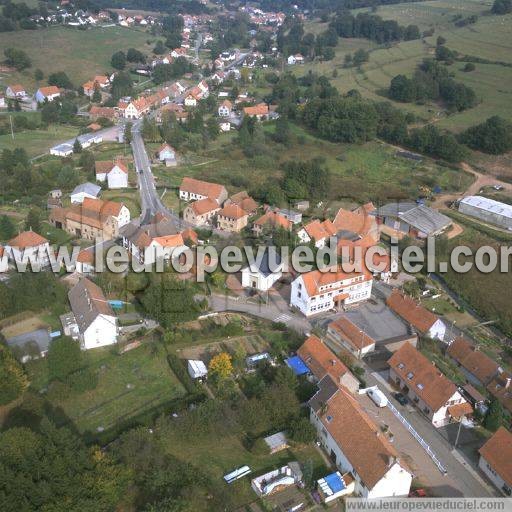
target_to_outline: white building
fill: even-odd
[[[99,161],[95,163],[96,180],[102,182],[106,181],[109,189],[128,188],[128,169],[125,164],[119,161],[115,162],[107,161]]]
[[[8,271],[9,266],[9,262],[8,253],[3,246],[0,246],[0,273],[3,273]]]
[[[23,99],[27,94],[25,89],[22,85],[18,84],[14,85],[7,86],[6,90],[6,94],[7,98],[14,99]]]
[[[245,288],[249,288],[260,291],[268,291],[282,276],[282,264],[280,256],[274,249],[270,255],[270,247],[264,253],[260,261],[255,261],[254,264],[242,269],[242,286]]]
[[[320,389],[310,401],[310,420],[316,429],[321,446],[342,474],[349,473],[354,480],[354,494],[366,498],[407,497],[413,476],[400,460],[398,454],[386,436],[361,407],[357,401],[342,387],[338,388],[328,376],[319,383]]]
[[[173,148],[168,144],[164,144],[157,150],[158,157],[160,161],[171,161],[176,159],[176,154],[174,148]]]
[[[307,224],[296,233],[300,241],[305,244],[309,243],[313,241],[316,248],[323,248],[326,244],[329,238],[336,235],[336,228],[330,220],[321,221],[316,219]]]
[[[462,417],[472,413],[472,409],[469,403],[462,397],[455,384],[448,379],[431,361],[409,343],[404,343],[393,355],[388,362],[389,368],[389,380],[405,395],[410,399],[412,404],[431,421],[436,428],[445,426],[453,421],[459,421]]]
[[[219,117],[229,117],[231,114],[233,106],[231,102],[232,101],[230,101],[226,99],[220,105],[218,109],[218,113]]]
[[[312,315],[369,299],[371,294],[373,279],[370,273],[346,273],[336,269],[327,269],[327,272],[313,271],[299,275],[291,284],[290,306],[296,307],[306,316]]]
[[[210,198],[214,200],[221,206],[228,197],[228,195],[226,188],[219,184],[203,181],[188,177],[184,177],[180,186],[179,193],[179,198],[188,201]]]
[[[510,497],[512,492],[512,433],[508,431],[505,427],[501,426],[494,434],[480,449],[479,467],[493,484],[506,496]]]
[[[70,291],[68,295],[72,311],[75,317],[79,332],[79,337],[82,349],[85,350],[115,344],[117,341],[117,320],[108,301],[106,299],[101,289],[94,283],[86,278],[82,278]]]
[[[98,198],[101,188],[100,186],[89,182],[78,185],[72,192],[70,196],[72,204],[82,204],[85,198],[89,198],[94,199]]]
[[[48,240],[37,233],[30,230],[22,232],[7,243],[5,250],[13,261],[22,262],[29,262],[38,264],[42,267],[47,266],[49,262],[50,245]]]
[[[59,88],[55,86],[49,86],[45,87],[41,87],[36,91],[35,98],[38,103],[42,103],[46,101],[51,102],[53,101],[61,95]]]
[[[188,373],[192,379],[199,379],[203,378],[207,376],[208,372],[207,368],[203,361],[199,360],[188,360],[187,365]]]
[[[459,204],[459,211],[464,214],[477,218],[485,222],[510,230],[512,229],[512,205],[507,204],[480,196],[469,196],[462,199]]]

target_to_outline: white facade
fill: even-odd
[[[231,112],[230,108],[226,105],[220,105],[218,109],[218,113],[219,117],[229,117],[231,113]]]
[[[12,261],[31,263],[38,264],[42,267],[49,265],[49,253],[51,249],[48,241],[40,245],[22,248],[16,247],[6,246],[5,251],[9,256]]]
[[[14,90],[10,88],[12,87],[7,87],[6,92],[6,96],[9,98],[14,98],[21,99],[25,97],[26,95],[26,91],[24,90]]]
[[[430,338],[434,339],[438,339],[441,341],[443,341],[445,337],[446,331],[446,326],[442,320],[438,318],[434,324],[432,325],[427,334]]]
[[[197,100],[194,96],[190,95],[189,95],[185,98],[184,102],[185,106],[192,107],[198,106],[197,105]]]
[[[494,469],[487,461],[482,455],[480,455],[479,462],[478,466],[484,473],[487,477],[493,484],[497,488],[501,491],[507,496],[510,496],[511,492],[511,489],[503,479]]]
[[[70,196],[72,205],[73,204],[79,204],[83,203],[84,199],[87,198],[93,199],[97,199],[97,196],[81,191]]]
[[[312,239],[308,234],[305,228],[301,228],[297,233],[300,242],[304,244],[308,244]],[[326,242],[328,238],[322,238],[314,241],[316,242],[314,243],[315,247],[319,249],[325,247]]]
[[[35,95],[35,98],[38,103],[42,103],[46,100],[49,102],[55,101],[53,100],[59,97],[60,97],[60,92],[55,92],[57,93],[45,95],[41,90],[38,90]]]
[[[335,465],[342,473],[351,472],[355,479],[355,486],[354,493],[366,499],[377,498],[408,496],[412,480],[412,476],[407,470],[402,467],[398,461],[390,461],[390,465],[388,470],[382,478],[374,485],[372,489],[368,489],[363,482],[351,463],[344,454],[342,450],[335,440],[325,428],[322,422],[312,409],[310,415],[310,420],[317,430],[319,440],[325,451],[330,454],[331,458],[335,458]]]
[[[231,129],[231,123],[228,121],[224,121],[226,122],[221,122],[219,125],[220,131],[225,132],[229,132]]]
[[[389,373],[389,380],[399,387],[401,392],[408,397],[415,406],[425,415],[430,419],[433,425],[437,428],[445,426],[450,423],[451,417],[447,409],[452,406],[465,403],[466,401],[458,391],[457,391],[438,409],[434,411],[414,392],[414,387],[411,383],[404,381],[391,367]]]
[[[107,180],[108,188],[111,189],[128,188],[128,173],[123,170],[119,166],[115,165],[107,175]]]
[[[273,272],[267,275],[266,275],[257,269],[253,271],[251,270],[250,265],[242,270],[242,286],[245,288],[249,288],[254,289],[260,291],[268,291],[274,284],[277,281],[282,277],[282,272],[281,270]]]
[[[113,316],[100,314],[96,318],[83,333],[80,333],[80,337],[82,349],[86,350],[114,344],[117,342],[117,334],[116,317]]]
[[[128,208],[124,205],[121,208],[119,213],[117,217],[113,217],[117,220],[118,226],[118,228],[122,227],[130,222],[130,212]]]
[[[347,295],[341,302],[346,305],[370,299],[371,294],[373,279],[360,276],[348,277],[342,280],[324,286],[320,286],[317,293],[311,296],[309,294],[302,275],[301,275],[292,282],[291,286],[290,305],[299,309],[305,316],[309,316],[331,310],[336,306],[335,302],[340,294]]]
[[[1,247],[0,248],[0,273],[8,272],[9,262],[8,252]]]

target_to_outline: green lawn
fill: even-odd
[[[50,390],[48,397],[53,406],[60,407],[80,432],[90,431],[94,433],[99,426],[108,429],[118,422],[152,408],[162,403],[185,394],[184,389],[170,369],[167,363],[165,350],[160,346],[144,345],[122,355],[114,355],[110,348],[94,349],[85,354],[88,366],[99,374],[99,383],[96,389],[78,395],[74,394],[65,399],[53,397]],[[38,391],[48,386],[47,360],[40,360],[28,363],[27,368],[32,388]]]
[[[294,73],[301,74],[311,70],[332,76],[332,70],[337,69],[337,77],[333,78],[333,83],[344,93],[352,89],[358,89],[364,97],[380,101],[384,99],[383,92],[387,89],[392,78],[398,74],[412,75],[416,67],[424,58],[433,57],[437,37],[441,35],[447,40],[447,47],[459,53],[493,61],[512,63],[512,40],[510,33],[512,14],[504,16],[481,15],[489,10],[492,4],[490,0],[441,0],[436,1],[405,3],[378,7],[376,14],[385,19],[393,19],[404,25],[417,24],[421,30],[435,29],[434,35],[423,40],[400,42],[389,47],[381,46],[366,40],[340,39],[336,51],[336,58],[328,62],[315,62],[293,68]],[[512,120],[512,68],[494,64],[476,64],[476,70],[469,73],[461,72],[464,63],[456,62],[449,68],[456,78],[474,89],[481,101],[477,107],[447,117],[439,105],[428,103],[424,105],[394,103],[400,108],[413,113],[426,121],[435,121],[439,126],[458,132],[493,115],[500,115]],[[351,53],[358,48],[370,49],[370,60],[359,68],[343,68],[343,60],[346,53]],[[453,19],[457,14],[466,17],[475,14],[479,16],[477,23],[464,27],[456,27]],[[315,21],[307,24],[306,31],[317,33],[326,29],[327,25]],[[360,9],[353,12],[368,12],[370,9]]]
[[[178,187],[184,175],[226,184],[230,193],[237,191],[241,188],[250,188],[270,183],[281,174],[280,168],[282,163],[291,160],[306,160],[317,157],[323,157],[332,172],[332,182],[328,199],[337,201],[344,198],[359,203],[371,200],[376,202],[406,197],[415,198],[423,191],[423,187],[431,188],[438,185],[444,190],[453,191],[465,189],[471,182],[471,177],[457,169],[441,166],[426,157],[421,163],[395,156],[396,150],[392,147],[377,141],[359,145],[335,143],[321,140],[296,125],[291,126],[296,139],[288,148],[268,142],[267,147],[268,154],[248,160],[237,146],[221,140],[217,141],[206,151],[199,153],[189,153],[185,155],[192,163],[174,168],[156,170],[160,186]],[[170,207],[176,208],[178,204],[175,192],[169,192],[165,200]],[[264,130],[270,134],[274,131],[274,125],[269,123],[264,125]],[[238,185],[234,187],[229,185],[234,182]]]
[[[50,147],[59,143],[77,136],[79,130],[75,127],[59,125],[51,125],[45,130],[37,130],[14,133],[15,137],[13,140],[11,135],[0,135],[0,151],[3,149],[14,149],[18,147],[24,148],[30,157],[34,157],[48,152]]]
[[[54,71],[65,71],[75,86],[79,86],[96,74],[112,72],[110,61],[112,54],[119,50],[126,50],[131,46],[149,54],[152,48],[146,41],[153,39],[150,34],[138,29],[130,29],[117,26],[105,28],[97,27],[86,30],[79,30],[62,26],[55,26],[50,28],[35,30],[22,30],[14,32],[2,33],[2,48],[13,47],[24,50],[29,54],[32,61],[32,67],[20,73],[4,74],[0,83],[6,84],[20,81],[30,92],[38,85],[34,78],[34,70],[40,68],[46,76]]]
[[[121,202],[125,204],[130,211],[131,218],[138,216],[141,212],[139,196],[137,190],[128,190],[122,189],[120,190],[103,190],[101,194],[101,199],[105,200],[109,200]]]

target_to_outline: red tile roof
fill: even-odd
[[[223,207],[219,212],[218,215],[231,219],[240,219],[249,215],[247,212],[237,205],[233,204],[229,204]]]
[[[431,408],[433,412],[438,410],[457,392],[457,387],[430,361],[420,352],[409,343],[404,343],[393,355],[388,361],[390,367],[408,386],[411,390]]]
[[[480,455],[487,461],[492,468],[503,480],[509,487],[512,487],[512,433],[502,426],[492,436],[479,450]]]
[[[438,319],[436,315],[415,302],[413,298],[395,289],[386,301],[387,305],[396,313],[423,334],[428,332]]]
[[[309,223],[304,226],[304,229],[309,236],[311,238],[315,241],[319,241],[334,235],[336,234],[336,229],[333,224],[330,220],[321,221],[316,219]]]
[[[357,350],[360,350],[376,343],[374,339],[364,332],[362,332],[360,328],[349,320],[346,316],[343,316],[331,322],[328,327],[336,332],[343,340],[347,342]]]
[[[243,111],[245,115],[252,116],[263,116],[268,115],[269,111],[268,105],[264,103],[260,103],[260,104],[253,106],[244,107]]]
[[[348,372],[348,368],[338,358],[319,338],[313,335],[308,338],[298,350],[297,353],[306,364],[316,378],[320,380],[327,374],[339,385],[342,377]]]
[[[194,212],[195,215],[202,215],[209,212],[220,209],[219,204],[213,199],[208,197],[203,199],[192,202],[190,206]]]
[[[356,272],[346,273],[340,270],[336,271],[330,271],[322,272],[318,270],[302,274],[301,276],[305,285],[307,292],[310,297],[322,293],[326,293],[329,291],[335,291],[344,287],[342,285],[338,286],[335,284],[350,279],[360,278],[360,282],[372,280],[372,275],[366,272],[360,273]],[[320,288],[331,284],[335,286],[320,292]]]
[[[287,230],[292,230],[293,223],[280,214],[276,212],[269,211],[255,221],[254,224],[259,226],[263,226],[268,224],[276,227],[280,227]]]
[[[46,87],[41,87],[39,88],[39,92],[40,92],[46,97],[58,94],[60,94],[60,91],[58,87],[54,86],[48,86]]]
[[[458,336],[450,345],[447,350],[448,355],[454,359],[464,368],[478,379],[482,384],[486,385],[498,372],[499,365],[488,356],[468,341]]]
[[[188,192],[218,200],[225,191],[225,187],[221,185],[200,180],[188,177],[184,177],[180,186],[180,191]]]
[[[23,249],[30,247],[36,247],[43,244],[48,243],[47,239],[35,232],[31,231],[24,231],[14,238],[8,242],[9,246],[18,248]]]
[[[327,402],[327,406],[321,410],[320,417],[323,425],[338,445],[366,487],[371,490],[387,473],[394,463],[400,463],[397,452],[386,437],[359,404],[342,386],[339,391]]]

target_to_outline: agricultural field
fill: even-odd
[[[118,422],[175,398],[184,396],[185,390],[167,364],[165,350],[158,344],[148,344],[120,355],[114,354],[110,348],[92,350],[86,353],[87,366],[99,375],[99,382],[94,390],[68,396],[64,393],[59,393],[48,387],[48,376],[46,360],[31,361],[27,366],[31,386],[35,391],[46,390],[48,399],[53,406],[62,408],[64,413],[80,432],[96,432],[99,427],[106,429],[112,427]]]
[[[442,36],[447,40],[446,47],[465,55],[512,64],[512,41],[510,34],[512,15],[496,16],[488,14],[492,1],[443,0],[380,6],[375,13],[385,19],[393,19],[404,25],[417,24],[421,31],[434,29],[434,35],[423,40],[401,42],[387,47],[380,47],[366,40],[340,39],[336,51],[336,56],[333,61],[308,63],[304,66],[297,66],[292,70],[299,74],[312,70],[332,77],[332,70],[336,69],[337,76],[332,81],[343,93],[356,88],[364,96],[374,100],[383,100],[391,79],[398,74],[411,76],[421,59],[433,56],[437,37]],[[458,132],[486,118],[498,114],[512,120],[512,104],[510,100],[512,93],[512,66],[496,64],[476,64],[474,72],[462,72],[464,63],[456,62],[449,68],[456,79],[473,88],[480,100],[480,105],[467,111],[447,116],[438,105],[427,103],[423,105],[395,103],[399,107],[416,115],[422,120],[436,122],[438,126]],[[359,48],[370,50],[370,60],[359,68],[343,68],[344,55]],[[478,22],[464,27],[456,27],[452,19],[459,14],[465,17],[477,14]],[[315,33],[325,30],[328,25],[310,21],[305,30]],[[353,12],[368,12],[368,9],[360,9]]]
[[[441,166],[427,158],[419,162],[396,156],[396,149],[388,145],[375,141],[360,145],[327,142],[311,135],[297,125],[293,125],[292,130],[296,138],[293,144],[285,149],[282,145],[268,144],[268,154],[250,160],[245,157],[240,149],[222,136],[207,150],[200,153],[187,153],[182,158],[183,163],[174,168],[154,168],[159,187],[168,189],[164,199],[169,208],[179,207],[176,190],[184,175],[226,184],[230,193],[245,188],[251,189],[280,177],[280,164],[292,160],[307,160],[318,157],[323,157],[332,174],[331,199],[337,200],[345,198],[359,204],[370,200],[376,203],[405,197],[413,198],[439,185],[444,191],[461,191],[468,187],[472,180],[471,176],[456,168]],[[273,124],[266,124],[264,130],[271,134],[274,129]]]
[[[49,148],[58,143],[73,138],[77,136],[78,128],[76,127],[55,124],[51,124],[47,129],[30,130],[19,132],[14,134],[14,139],[8,134],[0,135],[0,149],[8,149],[12,150],[16,148],[23,147],[31,158],[48,153]]]
[[[38,85],[34,78],[34,70],[39,68],[43,71],[46,77],[53,72],[60,71],[65,71],[76,88],[94,75],[112,71],[110,60],[113,53],[133,47],[147,53],[152,49],[153,45],[148,45],[147,41],[153,39],[150,34],[140,30],[124,28],[118,26],[105,28],[97,27],[86,30],[78,30],[61,26],[31,31],[27,30],[2,33],[2,47],[15,47],[24,51],[30,56],[33,66],[21,72],[5,73],[0,74],[0,84],[2,88],[11,83],[22,83],[31,93]],[[47,84],[45,79],[41,85]]]

